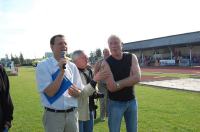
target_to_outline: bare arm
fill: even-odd
[[[62,82],[64,76],[64,72],[60,72],[56,79],[48,86],[45,88],[44,93],[45,93],[49,96],[51,97],[55,95],[55,94],[59,89]]]
[[[101,71],[107,72],[110,73],[110,76],[109,76],[105,79],[107,87],[110,92],[114,92],[116,88],[116,86],[113,75],[109,66],[107,62],[104,60],[101,65]]]
[[[96,90],[96,85],[97,81],[102,80],[103,80],[109,76],[111,75],[107,72],[105,72],[101,71],[103,72],[98,72],[94,75],[93,80],[93,82],[96,84],[92,85],[91,83],[92,81],[86,85],[85,86],[81,91],[76,85],[72,85],[71,88],[70,87],[68,91],[69,95],[70,95],[74,97],[87,97],[93,94],[93,91],[94,93],[97,89]]]
[[[66,63],[67,60],[63,58],[61,58],[58,65],[59,65],[60,69],[61,69],[60,72],[56,78],[50,85],[45,88],[44,93],[45,93],[49,96],[51,97],[55,95],[55,94],[59,89],[61,85],[64,75],[65,70],[62,68],[63,64],[65,63],[66,65],[67,61]]]
[[[140,81],[141,77],[141,73],[137,58],[135,55],[132,55],[132,63],[130,72],[130,76],[121,80],[120,80],[116,82],[114,80],[113,75],[108,77],[106,80],[106,83],[108,88],[110,92],[115,92],[120,90],[126,87],[131,86],[132,86]],[[103,64],[105,68],[106,71],[107,69],[107,72],[111,72],[110,68],[107,62],[105,61],[104,60]],[[120,87],[118,88],[117,89],[116,83],[118,83]]]
[[[92,87],[90,83],[86,85],[85,85],[83,89],[81,91],[76,85],[72,85],[68,90],[68,94],[74,97],[78,97],[80,98],[83,97],[81,98],[88,97],[93,94],[94,91],[95,93],[95,88]]]
[[[141,78],[141,72],[138,62],[137,57],[134,55],[132,55],[132,64],[130,72],[130,76],[122,80],[116,82],[119,83],[121,89],[122,88],[129,86],[132,86],[139,82],[140,82]]]

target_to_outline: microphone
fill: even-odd
[[[60,55],[62,59],[63,58],[67,58],[66,57],[67,52],[65,51],[61,51]],[[63,64],[63,69],[66,69],[66,65],[65,67],[66,64]]]

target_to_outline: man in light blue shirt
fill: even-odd
[[[44,60],[37,65],[36,72],[36,77],[38,88],[41,98],[42,105],[43,105],[45,109],[43,117],[43,124],[46,132],[78,132],[78,114],[77,110],[78,104],[77,99],[69,95],[67,90],[54,102],[51,105],[48,101],[45,95],[45,94],[50,97],[52,97],[58,92],[62,82],[63,78],[66,77],[77,87],[80,89],[84,88],[83,87],[80,75],[78,70],[76,66],[65,58],[62,57],[61,54],[62,51],[67,51],[67,44],[63,35],[56,35],[51,38],[50,42],[50,46],[54,55],[54,56],[45,60]],[[55,79],[55,80],[52,79],[52,75],[58,70],[61,70]],[[65,67],[67,68],[63,68],[63,64]]]

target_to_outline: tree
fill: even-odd
[[[11,55],[11,61],[14,61],[14,58],[12,54]]]
[[[8,62],[9,59],[8,54],[5,54],[5,58]]]
[[[91,51],[90,55],[89,60],[91,64],[95,64],[98,60],[102,58],[102,52],[100,48],[96,49],[95,51]]]
[[[71,54],[67,53],[66,56],[69,58],[71,58]]]
[[[19,60],[18,56],[15,55],[14,60],[14,64],[20,64],[20,60]]]
[[[22,53],[20,53],[19,60],[20,60],[20,64],[23,65],[24,63],[24,58]]]

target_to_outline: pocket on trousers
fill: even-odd
[[[46,126],[47,118],[47,111],[45,109],[43,116],[43,122],[44,128]]]
[[[75,109],[74,112],[74,117],[76,121],[77,123],[78,121],[79,114],[77,109]]]

